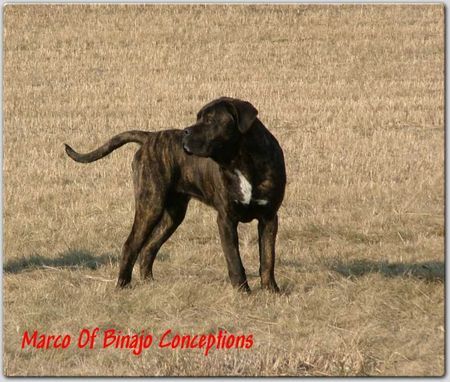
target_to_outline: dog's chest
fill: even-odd
[[[236,169],[226,177],[227,181],[227,188],[231,197],[234,202],[247,206],[254,204],[262,206],[266,205],[269,201],[261,195],[254,197],[259,194],[254,186],[246,176],[240,171],[241,170]]]

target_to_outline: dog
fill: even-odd
[[[104,157],[130,141],[141,145],[132,163],[135,203],[135,214],[132,229],[123,247],[117,284],[118,289],[130,285],[134,263],[140,257],[140,274],[142,279],[153,279],[153,263],[160,248],[182,222],[191,198],[195,198],[217,210],[217,222],[223,251],[225,255],[230,280],[232,285],[242,291],[250,291],[239,251],[237,226],[239,222],[248,222],[258,219],[259,254],[260,262],[259,270],[262,288],[277,292],[279,291],[274,275],[276,238],[278,227],[278,210],[283,200],[286,182],[286,175],[283,151],[277,140],[257,117],[258,110],[249,102],[227,97],[221,97],[205,105],[197,114],[196,123],[182,130],[175,129],[156,132],[128,131],[117,135],[96,150],[85,154],[78,153],[66,144],[66,152],[71,159],[83,163],[89,163]]]

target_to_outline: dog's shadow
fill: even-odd
[[[399,277],[411,277],[431,281],[445,281],[445,266],[444,262],[437,261],[433,261],[414,263],[399,263],[377,262],[366,260],[353,260],[355,261],[346,262],[338,261],[330,266],[331,269],[346,277],[354,278],[363,276],[370,273],[378,273],[388,278]]]
[[[113,264],[118,261],[111,254],[104,254],[99,256],[95,256],[90,252],[83,250],[70,250],[61,254],[57,257],[46,257],[39,255],[32,255],[28,257],[24,257],[7,261],[3,265],[4,273],[17,274],[25,271],[51,267],[60,268],[85,268],[94,270],[105,264]]]
[[[344,261],[340,259],[332,259],[324,262],[326,267],[344,277],[355,280],[369,274],[379,274],[386,278],[410,278],[432,282],[445,282],[445,263],[442,261],[428,261],[413,263],[391,263],[383,261],[373,261],[362,259],[348,261]],[[285,280],[281,283],[280,288],[283,295],[291,295],[297,288],[297,284],[292,278],[289,282]],[[307,268],[301,268],[301,262],[294,260],[280,261],[280,265],[287,266],[291,269],[296,269],[300,278],[300,273],[308,272]],[[305,291],[312,288],[308,285],[304,287]]]

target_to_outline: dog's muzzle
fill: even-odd
[[[183,148],[186,153],[190,155],[194,154],[193,153],[190,149],[186,141],[191,134],[191,128],[188,127],[183,130],[184,131],[184,135],[182,141]]]

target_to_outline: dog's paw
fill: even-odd
[[[251,293],[251,290],[246,280],[244,283],[239,284],[235,286],[238,290],[238,291],[242,293],[249,294]]]
[[[131,288],[131,280],[119,278],[116,285],[116,290],[120,290],[126,288]]]
[[[279,288],[275,282],[272,282],[264,285],[262,285],[262,289],[265,290],[266,290],[272,293],[276,293],[278,294],[280,293],[280,289]]]

